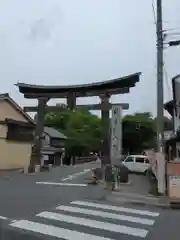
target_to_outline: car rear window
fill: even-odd
[[[136,162],[139,163],[144,163],[145,159],[146,158],[140,157],[136,157]]]
[[[125,162],[133,162],[134,161],[133,157],[130,157],[126,158]]]

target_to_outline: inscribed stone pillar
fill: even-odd
[[[101,105],[102,109],[101,110],[101,114],[103,129],[102,149],[103,161],[103,165],[105,164],[109,164],[110,162],[110,132],[109,115],[109,101],[110,95],[107,93],[103,94],[102,94],[99,96],[101,100]]]
[[[43,133],[44,129],[45,115],[46,109],[45,109],[48,98],[39,98],[38,101],[37,118],[35,133],[34,143],[32,148],[32,152],[30,161],[29,172],[30,172],[34,171],[35,167],[35,165],[40,165],[41,158],[41,154],[42,138]]]

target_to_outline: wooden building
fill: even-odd
[[[51,164],[54,165],[60,165],[61,163],[61,159],[62,155],[65,151],[65,145],[67,138],[66,136],[57,130],[51,127],[44,127],[43,139],[42,144],[41,152],[42,156],[42,160],[41,165]]]
[[[7,94],[0,94],[0,170],[8,170],[25,168],[28,166],[30,159],[33,140],[33,134],[35,126],[34,122],[29,115],[25,113],[21,107]]]

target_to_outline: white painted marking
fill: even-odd
[[[116,214],[112,213],[105,212],[94,210],[92,210],[81,208],[76,207],[62,206],[63,205],[59,206],[56,209],[65,211],[69,212],[78,213],[87,214],[104,218],[107,218],[119,220],[133,222],[142,224],[147,225],[153,225],[155,221],[153,220],[142,218],[129,216]]]
[[[11,223],[14,223],[18,221],[19,220],[12,220]]]
[[[49,219],[57,220],[58,221],[62,221],[68,223],[75,224],[83,226],[90,227],[98,229],[102,229],[108,231],[113,232],[126,234],[140,237],[145,238],[148,232],[148,231],[144,229],[128,227],[129,226],[120,225],[104,222],[93,220],[92,220],[85,218],[76,217],[63,214],[59,214],[51,212],[42,212],[42,213],[35,215],[37,216]]]
[[[39,223],[26,220],[21,220],[14,223],[10,224],[10,226],[18,228],[23,230],[27,230],[45,235],[46,235],[58,238],[58,239],[73,240],[71,239],[78,240],[111,240],[113,239],[97,236],[81,232],[75,231],[53,226]]]
[[[73,180],[72,179],[74,178],[71,176],[69,176],[66,178],[61,179],[61,181]]]
[[[74,201],[70,203],[73,204],[84,206],[98,208],[108,210],[119,211],[129,213],[143,215],[152,216],[150,217],[155,217],[159,216],[159,213],[157,212],[152,212],[144,210],[140,210],[128,208],[115,206],[111,205],[101,204],[94,203],[81,201]]]
[[[50,182],[36,182],[36,184],[49,185],[65,186],[80,186],[83,187],[88,185],[86,184],[82,184],[68,183],[64,183]]]
[[[78,172],[71,175],[68,175],[68,177],[62,179],[62,181],[72,180],[73,179],[86,173],[90,171],[92,169],[85,169],[81,172]]]
[[[9,218],[2,216],[0,216],[0,219],[3,220],[7,220]]]

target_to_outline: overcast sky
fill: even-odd
[[[140,81],[130,94],[116,96],[112,98],[113,102],[130,102],[130,109],[128,113],[132,113],[136,111],[150,111],[156,114],[156,34],[152,5],[152,0],[128,0],[124,1],[120,0],[7,0],[5,1],[0,1],[0,68],[1,92],[9,92],[14,99],[22,106],[34,103],[30,100],[25,100],[14,85],[17,81],[35,84],[56,84],[60,85],[86,83],[105,80],[130,74],[134,72],[143,72]],[[180,72],[180,47],[165,49],[165,63],[168,80],[165,80],[165,101],[170,100],[172,96],[171,89],[171,78]],[[167,33],[180,33],[180,0],[164,0],[163,12],[164,24],[164,29],[173,29]],[[176,39],[180,39],[180,35],[168,36],[166,40]],[[98,99],[86,99],[86,103],[94,103]]]

